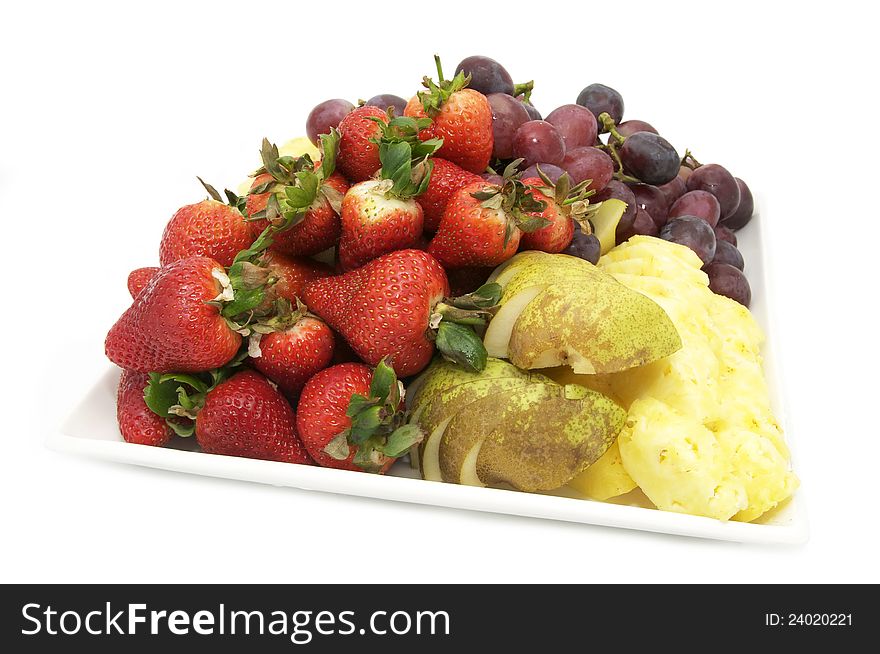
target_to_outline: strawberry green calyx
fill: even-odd
[[[591,218],[598,210],[602,203],[590,204],[589,198],[595,195],[595,191],[588,188],[592,180],[587,179],[572,187],[569,175],[565,173],[554,183],[538,165],[538,174],[545,186],[535,187],[544,194],[554,199],[563,214],[575,221],[587,235],[595,231],[590,221]]]
[[[170,373],[166,374],[149,373],[147,385],[144,389],[144,402],[152,412],[165,419],[167,424],[178,436],[189,437],[194,433],[196,416],[204,405],[206,395],[218,385],[230,377],[245,359],[246,352],[241,351],[234,359],[221,368],[198,374]]]
[[[443,139],[433,138],[422,141],[419,137],[419,132],[432,124],[431,118],[398,117],[394,118],[389,116],[388,123],[377,117],[369,118],[381,126],[381,136],[371,141],[379,145],[380,178],[391,182],[388,193],[402,199],[408,199],[421,194],[427,189],[433,167],[430,157],[443,145]]]
[[[245,213],[246,197],[239,196],[228,188],[224,189],[225,201],[216,189],[216,188],[206,182],[200,177],[196,176],[199,182],[207,192],[210,198],[218,202],[226,204],[238,210],[243,216]]]
[[[299,157],[279,156],[278,147],[264,138],[261,149],[262,167],[255,171],[254,177],[268,172],[272,179],[258,185],[248,192],[252,195],[270,193],[266,208],[248,217],[249,221],[265,219],[275,228],[275,232],[285,231],[300,223],[320,195],[326,198],[336,212],[340,211],[342,195],[324,182],[334,173],[340,134],[334,127],[329,134],[321,135],[320,142],[322,153],[321,165],[317,170],[310,156],[306,154]]]
[[[428,76],[424,76],[422,84],[428,90],[417,93],[426,114],[431,117],[436,116],[443,104],[454,93],[467,87],[471,79],[471,75],[465,75],[463,71],[458,73],[452,80],[445,80],[443,74],[441,63],[438,55],[434,55],[434,58],[438,76],[438,83],[434,83]]]
[[[346,460],[351,454],[352,447],[356,449],[352,462],[367,472],[379,472],[389,460],[399,457],[424,438],[424,434],[418,426],[407,422],[408,414],[400,409],[404,394],[404,388],[391,367],[382,359],[374,370],[368,396],[352,394],[346,414],[351,420],[351,426],[338,434],[324,447],[324,452],[336,460]]]
[[[495,283],[487,283],[471,293],[455,298],[448,298],[435,305],[429,325],[434,334],[436,347],[446,359],[475,372],[480,372],[485,368],[488,355],[482,340],[475,330],[488,324],[497,311],[502,291],[501,286]]]
[[[530,215],[542,212],[546,207],[546,203],[535,198],[528,192],[529,188],[518,178],[517,167],[524,160],[518,159],[510,163],[503,172],[504,184],[470,194],[476,199],[480,200],[483,207],[499,210],[509,217],[506,226],[504,243],[505,248],[516,228],[524,232],[531,232],[549,225],[550,221],[540,216]]]
[[[330,133],[320,136],[322,155],[321,164],[317,169],[308,154],[298,157],[280,156],[277,146],[263,138],[261,151],[262,165],[253,176],[268,174],[272,178],[252,188],[248,194],[270,193],[265,210],[249,215],[248,220],[266,219],[269,224],[250,247],[238,253],[226,274],[226,280],[219,280],[224,289],[215,301],[232,328],[245,336],[272,331],[266,327],[266,318],[277,317],[277,307],[273,307],[271,287],[277,279],[272,277],[269,270],[258,265],[260,255],[272,245],[275,235],[291,228],[303,220],[307,212],[321,197],[325,198],[338,213],[341,208],[342,195],[325,181],[334,173],[339,134],[337,130],[331,129]]]
[[[437,152],[443,144],[443,138],[433,138],[422,141],[419,137],[419,133],[431,126],[433,121],[426,117],[418,118],[403,116],[397,118],[389,114],[387,122],[377,117],[367,117],[381,126],[382,133],[379,138],[370,140],[378,145],[405,142],[411,146],[411,157],[414,165],[421,163]]]
[[[433,162],[426,158],[415,164],[411,145],[405,141],[391,143],[380,143],[379,154],[381,165],[380,178],[391,183],[387,193],[402,199],[410,199],[423,193],[428,187],[433,169]]]

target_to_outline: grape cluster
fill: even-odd
[[[512,160],[521,159],[522,178],[536,177],[539,169],[554,183],[566,172],[574,185],[586,181],[596,203],[613,197],[628,204],[615,232],[618,244],[637,234],[653,236],[690,247],[704,263],[712,290],[747,305],[751,294],[734,232],[748,224],[755,208],[749,186],[718,164],[701,165],[688,151],[683,157],[650,123],[635,119],[623,120],[625,107],[622,95],[613,88],[596,82],[587,86],[578,94],[575,103],[562,105],[543,117],[531,102],[534,82],[516,83],[501,63],[485,56],[469,56],[460,62],[455,71],[470,76],[469,87],[485,95],[493,114],[493,170],[501,170]],[[307,121],[308,136],[315,142],[354,108],[346,100],[332,99],[315,106]],[[568,253],[594,262],[599,256],[598,239],[578,227]],[[392,94],[379,94],[365,103],[402,114],[407,100]],[[484,177],[493,181],[502,181],[494,172],[488,170]]]

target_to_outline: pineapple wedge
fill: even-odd
[[[748,310],[737,303],[711,292],[699,258],[687,248],[651,237],[638,236],[601,257],[598,267],[631,289],[648,296],[663,308],[682,337],[682,349],[670,356],[641,367],[607,375],[603,381],[630,414],[616,447],[571,482],[569,486],[590,497],[604,499],[618,490],[623,493],[638,485],[658,508],[727,520],[752,521],[790,497],[797,487],[798,479],[790,470],[788,449],[769,402],[760,353],[763,335]]]

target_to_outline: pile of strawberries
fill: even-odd
[[[159,249],[161,267],[134,270],[127,281],[134,302],[109,331],[104,345],[108,358],[123,369],[118,392],[118,422],[127,442],[162,446],[176,436],[194,436],[204,452],[382,473],[423,436],[404,411],[402,380],[421,372],[437,353],[477,371],[485,367],[486,353],[477,331],[492,317],[500,287],[484,283],[492,269],[524,247],[560,253],[571,242],[574,225],[586,208],[584,186],[553,185],[547,178],[518,179],[515,161],[499,176],[483,179],[493,152],[492,111],[485,96],[467,87],[468,77],[460,73],[453,80],[425,81],[425,89],[410,100],[402,116],[368,105],[357,107],[319,138],[320,158],[282,156],[268,140],[261,146],[262,163],[245,198],[204,185],[211,198],[180,208],[166,226]]]

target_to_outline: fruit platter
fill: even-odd
[[[112,366],[50,442],[52,447],[140,465],[323,491],[740,541],[799,542],[805,538],[805,520],[786,432],[768,318],[761,219],[749,186],[718,163],[702,164],[691,150],[678,150],[646,121],[624,118],[624,98],[608,85],[590,84],[569,103],[543,116],[532,102],[536,82],[515,83],[505,67],[487,56],[462,59],[449,79],[439,62],[409,99],[384,93],[365,101],[325,100],[310,111],[303,136],[259,145],[261,165],[221,192],[203,179],[192,203],[169,212],[155,262],[134,262],[127,283],[132,299],[106,334],[105,353]]]

